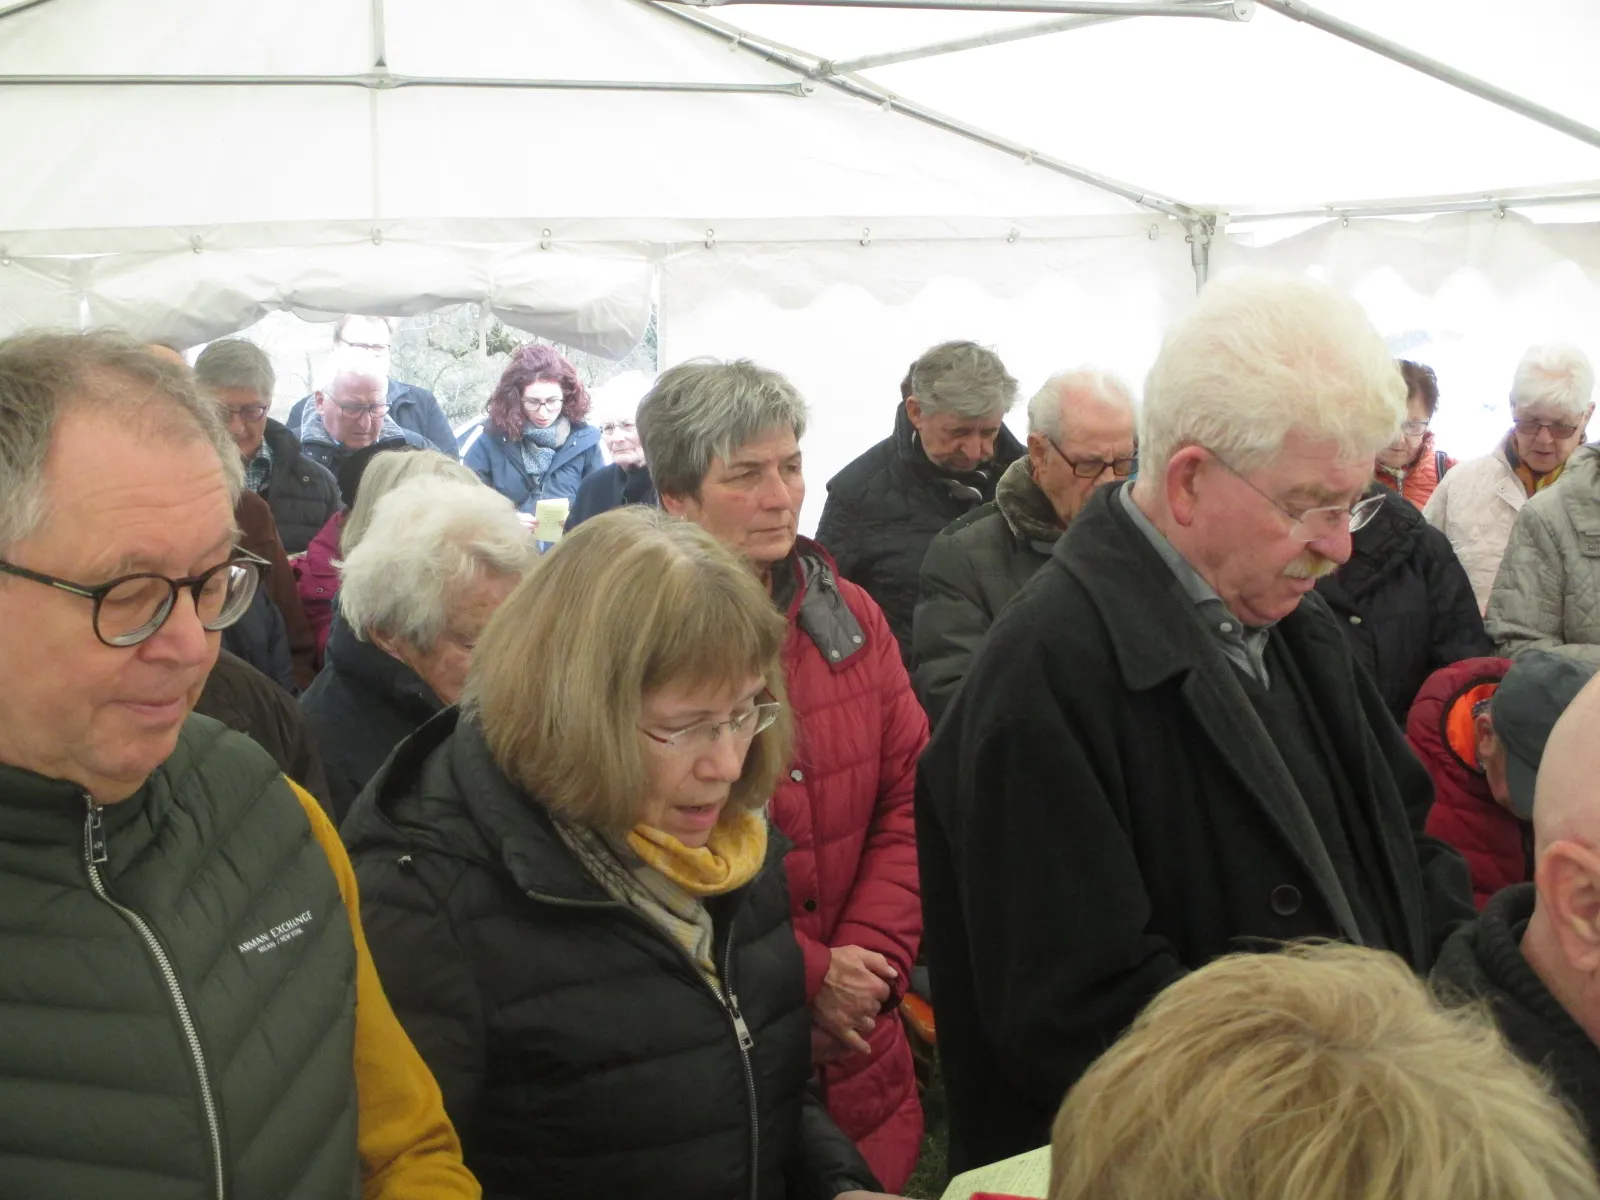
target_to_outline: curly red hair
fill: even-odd
[[[561,386],[564,399],[561,413],[572,425],[582,423],[590,410],[590,397],[574,366],[553,347],[540,344],[527,344],[515,350],[487,404],[488,423],[514,442],[522,437],[525,425],[522,401],[524,389],[534,382],[555,382]]]

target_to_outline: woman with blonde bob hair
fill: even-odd
[[[779,653],[787,628],[751,569],[702,530],[653,510],[626,508],[592,519],[559,544],[499,608],[478,641],[460,711],[446,711],[400,747],[361,798],[343,829],[360,879],[367,933],[390,1001],[439,1083],[470,1168],[494,1197],[628,1197],[632,1200],[828,1200],[878,1187],[864,1162],[809,1091],[810,1030],[801,953],[790,924],[781,835],[769,830],[763,810],[789,760],[792,738]]]
[[[1595,1200],[1600,1191],[1578,1126],[1535,1070],[1515,1059],[1481,1010],[1442,1011],[1410,969],[1395,955],[1343,944],[1293,946],[1279,954],[1238,954],[1216,960],[1160,992],[1128,1031],[1074,1086],[1057,1116],[1052,1143],[1051,1200],[1560,1200]]]

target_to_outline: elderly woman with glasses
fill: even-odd
[[[586,423],[591,401],[571,362],[550,346],[532,344],[517,349],[489,400],[484,427],[466,449],[462,460],[489,486],[509,498],[531,525],[539,501],[557,499],[571,503],[585,477],[604,468],[600,429]]]
[[[460,712],[442,714],[400,748],[358,803],[344,827],[361,882],[367,933],[393,1006],[439,1082],[470,1167],[491,1196],[646,1200],[821,1200],[876,1187],[868,1168],[809,1092],[810,1039],[802,957],[789,922],[781,836],[768,828],[763,809],[791,755],[780,653],[786,627],[751,571],[707,534],[655,511],[629,507],[591,520],[556,549],[499,610],[479,641]]]
[[[459,700],[473,647],[491,615],[534,563],[534,545],[506,500],[474,481],[419,475],[383,494],[368,513],[356,511],[344,529],[353,542],[343,562],[338,608],[327,646],[327,664],[301,700],[323,747],[336,815],[342,815],[396,745],[443,708]],[[427,461],[420,454],[386,456],[395,466]],[[452,472],[463,469],[432,451]]]

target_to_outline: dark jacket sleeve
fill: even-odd
[[[881,1192],[882,1187],[853,1143],[836,1125],[813,1087],[808,1085],[802,1097],[796,1157],[787,1172],[788,1195],[794,1200],[831,1200],[839,1194],[852,1190]]]
[[[286,774],[314,797],[333,821],[337,823],[330,785],[315,738],[300,706],[284,695],[276,706],[281,729],[281,742]]]
[[[951,866],[970,961],[959,968],[983,983],[975,992],[976,1018],[1010,1086],[1039,1111],[1054,1113],[1068,1089],[1159,991],[1186,972],[1171,941],[1151,930],[1152,905],[1131,833],[1131,817],[1124,797],[1108,791],[1089,746],[1116,743],[1111,714],[1097,711],[1092,700],[1076,705],[1050,701],[1041,666],[1005,669],[992,685],[1042,697],[1037,705],[1008,709],[1005,722],[975,720],[964,695],[945,720],[917,775],[919,827],[932,816]],[[935,960],[933,986],[937,995],[940,964]]]
[[[1426,524],[1421,532],[1423,567],[1430,607],[1430,672],[1466,658],[1494,655],[1494,645],[1486,631],[1469,579],[1446,535]]]
[[[479,990],[448,899],[456,875],[423,855],[409,856],[394,846],[362,850],[355,861],[366,937],[391,1007],[440,1086],[447,1112],[464,1144],[470,1145],[485,1078],[485,1030]]]
[[[919,595],[914,612],[911,657],[911,678],[931,725],[936,725],[960,685],[993,618],[987,610],[969,554],[956,539],[943,532],[933,539],[921,568]]]
[[[436,449],[452,458],[458,458],[457,443],[448,420],[432,391],[413,385],[407,385],[410,398],[417,405],[422,426],[419,431]]]
[[[621,484],[621,469],[613,466],[594,471],[586,475],[579,486],[569,511],[565,532],[570,533],[585,520],[611,509],[620,502]]]

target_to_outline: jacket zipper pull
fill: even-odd
[[[87,832],[91,863],[98,865],[106,863],[109,857],[103,824],[101,808],[90,798],[86,797],[88,805]]]
[[[733,1019],[741,1050],[748,1050],[753,1047],[754,1039],[740,1011],[736,995],[730,992],[728,996],[729,1009]]]

